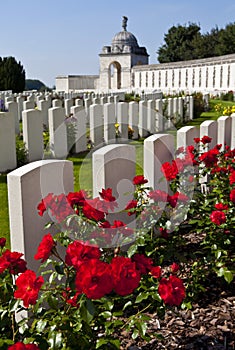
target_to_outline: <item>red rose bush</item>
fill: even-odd
[[[230,284],[234,275],[234,253],[235,239],[234,235],[235,199],[235,151],[220,145],[210,148],[211,137],[196,138],[194,145],[178,149],[174,160],[161,164],[162,178],[157,189],[153,189],[148,186],[148,180],[142,175],[136,175],[132,181],[135,189],[131,200],[127,202],[119,217],[118,204],[111,188],[101,189],[99,196],[91,199],[84,190],[57,195],[50,193],[37,204],[38,215],[43,216],[47,212],[52,220],[46,226],[47,231],[38,244],[37,251],[31,253],[41,266],[37,272],[30,269],[20,252],[12,252],[5,247],[6,241],[0,237],[0,281],[1,307],[0,311],[2,339],[2,349],[86,349],[119,349],[121,344],[118,334],[124,330],[131,333],[133,339],[141,337],[148,342],[155,336],[146,332],[150,314],[159,314],[159,319],[167,308],[186,307],[190,308],[199,291],[205,290],[203,284],[209,274],[224,278]],[[187,235],[195,235],[198,241],[197,249],[187,250]]]

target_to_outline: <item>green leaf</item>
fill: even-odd
[[[143,300],[145,300],[149,297],[150,293],[146,292],[148,293],[144,292],[141,292],[143,293],[140,293],[137,297],[135,301],[135,303],[139,303]]]
[[[101,346],[106,345],[109,341],[108,340],[104,338],[101,338],[97,340],[96,343],[96,349],[100,348]]]
[[[99,316],[101,316],[105,318],[110,318],[112,315],[113,314],[109,311],[105,311],[99,314]]]
[[[88,299],[84,301],[80,304],[80,313],[83,320],[89,325],[94,316],[95,312],[95,308],[93,302],[89,299]]]
[[[233,273],[230,271],[228,270],[224,272],[224,277],[227,283],[231,283],[233,279]]]
[[[138,329],[135,328],[132,334],[132,339],[136,339],[139,335],[139,333]]]
[[[37,322],[36,329],[38,333],[39,331],[39,333],[44,331],[45,328],[47,324],[47,321],[45,320],[40,320]]]
[[[64,269],[63,265],[55,265],[55,269],[58,274],[63,275],[64,275]]]
[[[123,308],[124,311],[127,307],[128,307],[132,305],[132,301],[128,301],[127,304],[126,302]]]
[[[127,252],[127,256],[130,258],[136,253],[138,248],[136,244],[134,244],[130,246]]]

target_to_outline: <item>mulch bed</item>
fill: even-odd
[[[127,333],[122,334],[122,349],[135,350],[141,349],[144,350],[170,349],[204,350],[223,350],[235,350],[235,284],[234,282],[227,286],[227,291],[222,291],[222,285],[215,286],[212,280],[212,284],[197,303],[194,303],[191,310],[172,309],[167,311],[163,320],[159,320],[157,315],[151,315],[151,320],[149,323],[149,332],[158,333],[163,339],[153,338],[148,344],[138,339],[134,341],[129,337]]]
[[[167,310],[164,319],[159,319],[157,314],[150,315],[151,319],[148,325],[148,333],[160,334],[158,339],[155,335],[151,341],[147,343],[138,338],[134,340],[125,331],[121,336],[122,350],[159,350],[165,349],[169,350],[174,349],[197,350],[235,350],[235,279],[228,285],[223,278],[218,278],[213,274],[207,278],[205,284],[206,292],[201,293],[193,304],[190,310],[187,309],[173,308]],[[191,235],[187,237],[188,243],[192,249],[191,245],[198,244],[195,240],[195,235]]]

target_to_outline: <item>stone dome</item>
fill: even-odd
[[[124,47],[129,47],[134,49],[139,47],[136,37],[131,33],[127,31],[123,30],[115,35],[112,41],[112,48],[117,48],[118,46],[121,52],[122,52]]]

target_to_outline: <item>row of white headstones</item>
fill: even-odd
[[[63,193],[66,194],[74,189],[74,182],[73,165],[69,160],[43,160],[32,162],[7,174],[10,229],[11,249],[19,251],[23,253],[28,263],[28,268],[37,269],[40,265],[33,258],[39,243],[45,233],[44,226],[50,219],[46,213],[43,217],[38,216],[37,210],[37,206],[41,199],[49,193],[59,194]],[[222,150],[226,143],[235,149],[235,115],[231,116],[222,116],[216,121],[204,121],[199,128],[191,126],[186,126],[178,130],[176,140],[174,136],[169,134],[155,134],[150,136],[145,139],[143,147],[144,160],[143,163],[143,174],[149,181],[148,185],[154,189],[159,189],[168,190],[168,186],[166,181],[158,182],[162,178],[161,165],[167,161],[173,161],[175,150],[175,144],[179,147],[185,147],[192,144],[196,146],[193,139],[196,137],[201,137],[205,135],[212,137],[212,142],[207,146],[209,150],[214,147],[217,143],[222,144]],[[93,197],[96,197],[103,188],[112,188],[118,200],[120,210],[123,209],[130,198],[133,191],[133,187],[132,180],[136,173],[136,161],[135,146],[128,144],[110,144],[93,151],[92,157]],[[130,196],[123,196],[124,193],[130,193]]]
[[[28,158],[29,162],[39,160],[44,158],[44,152],[43,131],[44,127],[48,128],[50,137],[48,146],[46,152],[50,151],[56,159],[65,159],[69,152],[67,126],[69,121],[65,116],[74,116],[73,123],[75,127],[75,137],[74,148],[76,153],[82,152],[87,150],[87,135],[89,135],[89,140],[94,147],[100,147],[103,145],[116,142],[117,134],[117,123],[118,125],[118,138],[124,140],[128,140],[128,126],[132,129],[133,139],[140,137],[144,138],[151,134],[158,132],[162,132],[168,128],[172,128],[171,120],[174,116],[174,121],[182,121],[184,116],[184,103],[187,108],[186,119],[193,119],[193,97],[189,96],[184,99],[180,97],[178,98],[161,99],[127,103],[123,102],[110,102],[102,104],[98,103],[97,99],[86,98],[84,101],[80,99],[75,99],[75,106],[73,99],[68,99],[64,101],[64,107],[62,107],[62,100],[58,99],[39,99],[35,109],[35,100],[30,95],[27,101],[18,98],[18,102],[10,100],[6,100],[6,107],[9,112],[0,112],[0,173],[16,168],[16,151],[15,134],[19,134],[20,128],[20,120],[22,119],[23,138],[28,152]],[[163,117],[163,112],[164,104],[167,104],[166,113],[170,118]],[[114,99],[119,96],[110,96],[110,100]]]

